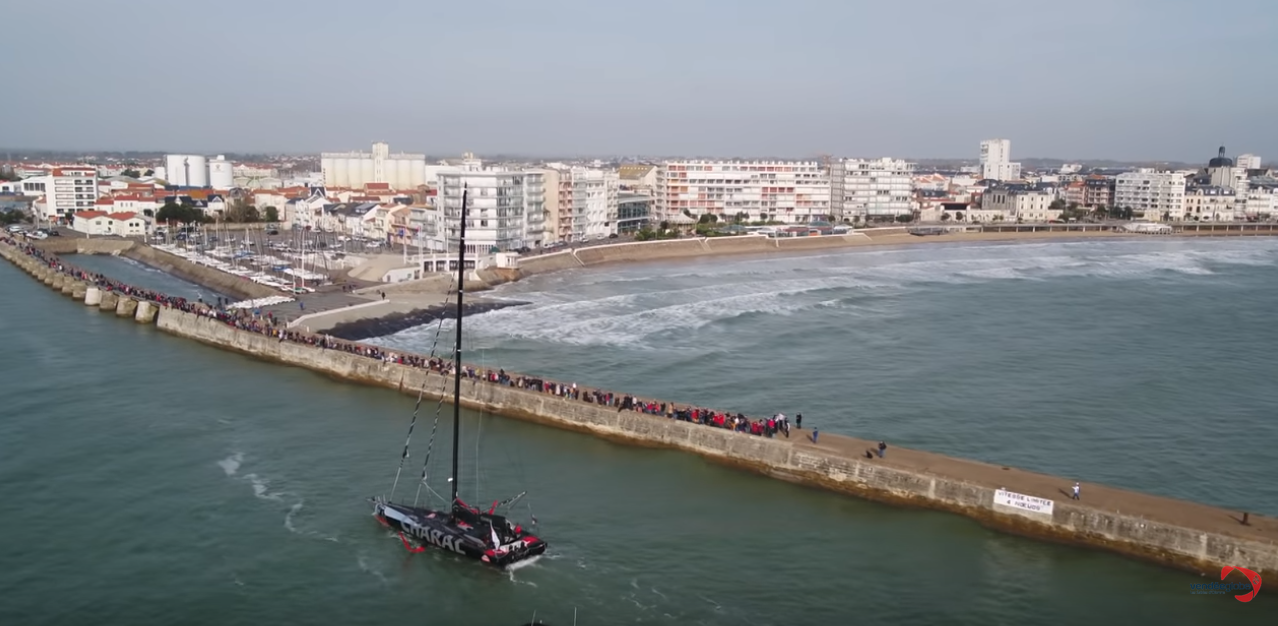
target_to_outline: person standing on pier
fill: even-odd
[[[1076,482],[1073,487],[1072,499],[1076,500],[1080,500],[1080,483]]]
[[[819,432],[819,429],[818,429],[814,427],[812,430],[812,435],[811,439],[814,444],[817,444]]]
[[[884,441],[880,441],[877,446],[878,454],[879,458],[884,458],[887,445]]]
[[[795,423],[796,430],[797,429],[801,429],[802,418],[802,414],[796,414]]]

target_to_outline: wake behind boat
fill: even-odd
[[[409,456],[409,447],[422,397],[420,391],[390,497],[371,498],[374,516],[378,522],[397,532],[405,547],[411,552],[420,552],[431,546],[503,568],[537,557],[546,551],[548,544],[505,516],[496,513],[497,509],[508,506],[523,497],[523,492],[504,501],[494,502],[486,512],[465,503],[458,496],[459,478],[460,409],[461,378],[460,374],[463,308],[463,289],[465,274],[466,226],[468,191],[463,189],[460,214],[456,315],[456,333],[451,374],[454,383],[453,396],[453,423],[450,506],[445,510],[437,510],[426,506],[398,503],[393,500],[404,462]],[[427,474],[430,452],[429,446],[417,496],[423,487],[430,491]],[[432,431],[431,448],[435,440]]]

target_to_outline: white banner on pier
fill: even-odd
[[[1052,516],[1054,504],[1053,500],[1030,496],[1014,492],[999,489],[994,492],[994,504],[1012,508],[1029,513]]]

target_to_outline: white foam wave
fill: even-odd
[[[223,470],[226,476],[230,477],[236,474],[243,461],[244,456],[242,452],[237,452],[224,459],[218,461],[217,463]]]
[[[357,563],[360,569],[360,570],[373,576],[379,580],[384,585],[388,585],[389,582],[385,575],[379,570],[371,565],[363,554],[357,555]]]
[[[284,519],[284,527],[291,532],[297,534],[301,534],[299,530],[293,525],[292,521],[293,517],[298,511],[302,509],[304,502],[300,500],[298,502],[291,506]]]
[[[264,500],[281,501],[284,494],[280,493],[273,493],[269,491],[269,480],[259,477],[256,473],[251,473],[244,476],[243,478],[251,483],[255,496]]]
[[[890,299],[903,293],[936,284],[962,285],[1007,280],[1041,281],[1082,276],[1114,280],[1210,276],[1226,265],[1278,265],[1278,241],[1221,242],[1146,240],[1120,242],[1057,242],[844,252],[784,259],[759,259],[677,272],[665,267],[649,268],[642,274],[635,268],[575,271],[515,285],[505,296],[532,303],[528,306],[500,309],[467,319],[479,349],[495,347],[508,338],[564,344],[644,348],[681,331],[693,331],[746,315],[786,316],[812,308],[846,308],[862,316],[891,315],[891,307],[867,307],[856,301],[866,295]],[[411,329],[376,341],[395,347],[417,350],[433,337],[434,327]]]

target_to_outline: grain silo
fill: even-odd
[[[218,155],[215,159],[209,161],[208,164],[209,175],[208,180],[210,187],[217,190],[226,190],[235,187],[234,183],[233,164],[222,155]]]

